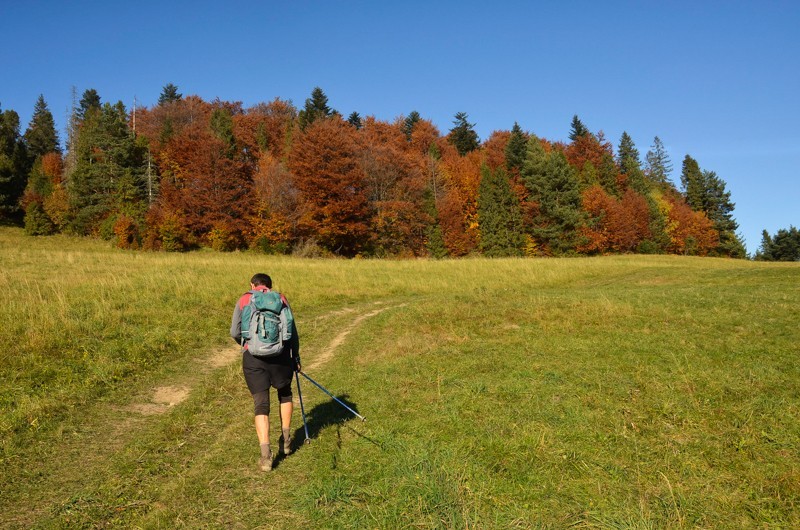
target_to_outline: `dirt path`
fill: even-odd
[[[230,367],[241,359],[241,350],[237,345],[216,349],[191,364],[198,368],[179,377],[165,378],[160,385],[144,390],[126,406],[108,406],[98,402],[92,405],[92,410],[85,411],[88,421],[76,429],[74,437],[62,437],[58,448],[60,459],[45,458],[37,470],[19,468],[15,473],[26,479],[27,485],[23,490],[11,492],[0,504],[4,513],[0,517],[0,527],[21,528],[30,527],[46,513],[65,502],[70,494],[79,491],[88,477],[102,474],[107,459],[152,423],[151,419],[164,414],[187,399],[214,371]],[[320,368],[332,359],[336,351],[353,331],[365,321],[388,310],[400,307],[406,304],[386,305],[382,302],[375,302],[366,307],[337,309],[308,320],[307,326],[326,325],[332,321],[341,331],[323,347],[308,347],[303,350],[303,357],[309,361],[303,368],[315,369]],[[33,494],[39,499],[35,507],[25,500]],[[73,472],[78,466],[83,470],[80,474]],[[87,453],[93,455],[89,461],[85,457]],[[357,315],[348,323],[350,315]],[[51,450],[45,450],[43,454],[49,454]]]
[[[156,387],[145,401],[134,403],[124,408],[124,411],[147,415],[162,414],[185,400],[191,394],[191,387],[184,384],[173,383]],[[384,306],[359,315],[354,319],[335,336],[325,348],[318,352],[302,350],[303,357],[307,357],[313,359],[308,364],[304,364],[304,368],[314,370],[323,366],[332,359],[336,351],[353,331],[366,320],[388,310],[402,307],[407,304],[399,304],[391,306]],[[200,373],[205,374],[217,369],[227,366],[240,359],[241,351],[238,346],[217,349],[204,359],[196,363],[200,368]],[[333,318],[343,321],[345,316],[357,312],[351,308],[344,308],[326,313],[315,318],[312,322],[315,323]],[[383,305],[383,302],[376,302],[372,305]]]

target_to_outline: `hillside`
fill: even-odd
[[[670,256],[623,256],[573,259],[317,260],[205,251],[177,254],[123,251],[98,241],[63,237],[27,238],[17,229],[0,228],[0,389],[2,449],[0,524],[3,528],[51,527],[180,527],[271,528],[322,527],[523,528],[539,526],[611,528],[800,526],[800,368],[797,362],[800,269],[798,265]],[[369,419],[362,424],[308,383],[302,389],[313,442],[304,446],[299,411],[294,419],[297,451],[266,474],[259,472],[251,402],[242,378],[237,348],[226,335],[233,303],[255,271],[268,272],[292,304],[299,326],[305,370]]]

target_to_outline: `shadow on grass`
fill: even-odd
[[[309,441],[315,439],[324,428],[334,425],[341,425],[346,421],[356,417],[333,399],[329,400],[318,404],[311,409],[306,409],[306,423],[308,430]],[[301,424],[294,430],[291,446],[292,454],[307,445],[305,431],[302,424],[301,411],[297,411]],[[350,400],[347,394],[337,395],[337,398],[355,411],[360,413],[356,404]],[[348,427],[351,432],[377,446],[381,447],[380,443]],[[273,470],[287,457],[280,453],[273,462]]]

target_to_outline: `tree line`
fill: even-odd
[[[747,256],[733,216],[734,204],[723,180],[687,154],[681,164],[678,187],[672,180],[673,164],[658,136],[643,158],[629,135],[623,132],[616,150],[601,131],[594,133],[576,116],[572,119],[568,142],[552,141],[524,130],[516,124],[481,141],[466,113],[457,113],[447,135],[415,111],[390,122],[353,112],[346,118],[330,106],[322,89],[316,87],[301,109],[279,98],[244,109],[242,103],[183,96],[172,83],[164,87],[156,106],[128,109],[121,103],[103,103],[97,91],[89,88],[73,106],[63,150],[46,102],[40,95],[28,129],[21,135],[18,114],[0,110],[0,216],[21,223],[30,236],[61,232],[102,237],[123,248],[181,251],[204,246],[223,251],[244,249],[304,255],[376,256],[552,256],[619,253],[664,253],[743,257]]]

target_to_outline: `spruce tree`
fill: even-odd
[[[571,129],[569,135],[569,140],[574,141],[578,138],[590,134],[590,132],[586,126],[582,122],[577,115],[574,115],[571,124]]]
[[[25,139],[29,155],[33,160],[46,154],[52,152],[60,152],[59,140],[57,134],[53,117],[42,95],[40,95],[35,105],[33,115],[27,131],[25,133]]]
[[[76,112],[76,116],[79,121],[83,121],[89,111],[93,109],[98,110],[101,108],[101,99],[98,93],[95,89],[86,89],[83,94]]]
[[[480,235],[480,248],[484,255],[491,257],[514,256],[522,256],[525,244],[522,218],[518,199],[511,188],[508,176],[504,170],[498,169],[494,172],[484,165],[482,169],[482,176],[478,192],[478,220]]]
[[[682,189],[688,205],[695,211],[705,211],[706,206],[705,187],[702,172],[697,161],[687,154],[684,159],[682,164],[681,181]]]
[[[733,217],[733,212],[735,205],[731,200],[731,193],[727,191],[725,182],[713,171],[701,170],[696,160],[686,154],[683,162],[681,181],[686,201],[693,210],[704,212],[708,218],[712,221],[714,229],[718,231],[721,242],[713,253],[738,258],[746,258],[746,250],[742,239],[736,232],[738,224]]]
[[[772,238],[767,230],[762,230],[762,239],[761,244],[759,250],[755,253],[754,259],[760,261],[774,261],[774,257],[772,252],[773,242]]]
[[[725,182],[712,171],[703,170],[702,174],[706,192],[706,207],[705,211],[708,217],[713,223],[720,236],[720,242],[715,253],[736,258],[746,258],[746,250],[742,239],[736,232],[738,224],[732,215],[735,205],[731,200],[731,193],[727,191]]]
[[[414,109],[405,119],[403,123],[403,130],[405,134],[408,141],[411,141],[413,131],[415,124],[419,122],[421,118],[420,114]]]
[[[776,260],[781,261],[800,261],[800,232],[795,226],[790,226],[789,229],[779,229],[774,238],[772,252]]]
[[[310,98],[306,99],[304,109],[299,112],[298,119],[301,129],[304,129],[316,120],[329,117],[336,112],[328,106],[328,98],[320,87],[315,87],[312,91]]]
[[[795,227],[790,225],[789,229],[779,229],[773,237],[764,229],[762,233],[762,241],[760,249],[755,253],[755,259],[765,261],[800,261],[800,231]]]
[[[467,113],[463,112],[458,112],[453,119],[454,126],[450,131],[447,139],[456,149],[459,155],[463,156],[479,147],[479,138],[474,129],[474,123],[469,123]]]
[[[183,96],[182,94],[178,92],[178,87],[172,83],[168,83],[168,84],[164,86],[158,100],[158,105],[163,105],[175,102],[181,100]]]
[[[348,117],[347,121],[359,131],[363,125],[361,116],[358,112],[354,111]]]
[[[21,213],[19,206],[19,201],[27,184],[28,176],[30,169],[28,156],[24,140],[20,134],[19,127],[19,116],[14,110],[2,111],[0,108],[0,220],[20,221]]]
[[[584,215],[581,206],[580,183],[576,172],[568,162],[564,154],[558,151],[547,154],[536,135],[531,135],[528,145],[527,157],[522,169],[522,178],[529,192],[529,200],[536,205],[536,213],[531,221],[532,235],[537,242],[550,252],[557,255],[573,252],[580,241],[579,230],[584,221]]]
[[[617,176],[619,172],[619,168],[615,162],[612,154],[608,152],[604,152],[602,156],[600,167],[598,169],[598,176],[600,185],[605,191],[614,196],[619,198],[621,195],[617,181]]]
[[[146,147],[137,143],[128,126],[126,109],[121,101],[113,105],[106,102],[98,112],[90,112],[82,125],[77,138],[77,163],[67,188],[73,214],[72,229],[77,233],[89,233],[100,229],[99,222],[104,219],[114,220],[113,215],[120,210],[121,205],[125,205],[126,213],[140,215],[145,205],[146,192],[145,163]],[[110,236],[108,226],[104,235]]]
[[[524,163],[527,151],[527,140],[526,136],[517,122],[515,122],[511,132],[511,135],[505,149],[506,167],[509,171],[520,171]]]
[[[236,153],[236,142],[233,131],[233,119],[231,114],[227,109],[221,108],[217,108],[212,113],[210,120],[210,126],[215,136],[223,142],[226,146],[226,154],[229,158],[233,158]]]
[[[50,235],[56,231],[52,221],[45,211],[41,203],[34,201],[27,206],[25,213],[25,221],[24,228],[26,234],[31,236]]]
[[[625,174],[632,168],[641,168],[641,165],[639,152],[632,139],[627,132],[623,131],[618,148],[617,159],[618,164],[622,173]]]
[[[445,258],[448,254],[448,251],[444,241],[443,233],[439,221],[438,211],[436,205],[436,189],[435,182],[436,178],[434,175],[434,180],[428,185],[423,196],[424,210],[428,215],[432,222],[426,227],[425,233],[426,243],[426,248],[430,256],[437,259]]]
[[[665,189],[669,186],[669,180],[673,167],[669,156],[660,138],[656,136],[650,151],[646,153],[646,173],[650,180]]]

